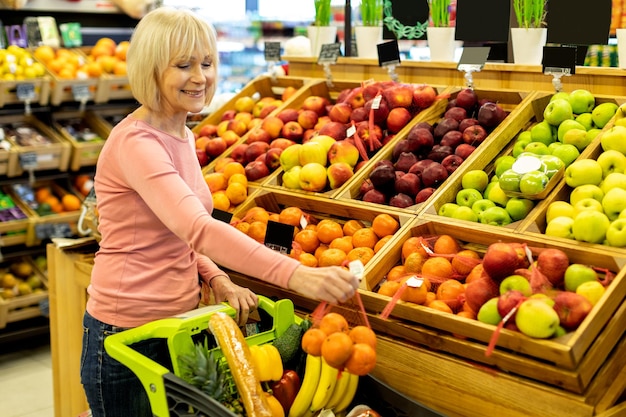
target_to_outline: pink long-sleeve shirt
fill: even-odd
[[[182,313],[198,307],[200,290],[198,274],[205,280],[223,273],[217,265],[285,287],[300,262],[263,246],[228,224],[210,217],[213,207],[211,194],[202,174],[195,154],[193,133],[187,128],[187,139],[180,139],[157,129],[131,115],[116,125],[105,143],[99,158],[94,181],[99,215],[99,228],[102,238],[96,257],[88,293],[87,311],[101,322],[123,327],[133,327],[155,320]]]

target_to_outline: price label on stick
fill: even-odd
[[[457,69],[461,71],[466,71],[469,69],[476,71],[480,71],[484,66],[487,59],[490,51],[490,47],[464,47]]]
[[[73,96],[76,101],[85,101],[89,99],[90,95],[89,86],[85,84],[73,84],[71,87]]]
[[[26,152],[24,153],[20,153],[19,155],[19,159],[20,165],[24,170],[35,169],[38,167],[38,158],[36,153],[34,152]]]
[[[225,223],[229,224],[232,219],[233,215],[232,213],[225,211],[217,209],[214,209],[212,213],[212,217]]]
[[[337,60],[341,53],[340,50],[340,43],[333,43],[331,44],[324,44],[322,45],[318,59],[318,64],[336,64]]]
[[[543,52],[542,65],[544,74],[553,74],[557,73],[566,74],[575,74],[576,67],[577,49],[575,46],[543,46]]]
[[[264,43],[264,57],[266,62],[277,62],[281,61],[281,46],[280,42],[268,42],[270,41]]]
[[[272,249],[285,254],[290,254],[293,240],[294,230],[295,228],[291,225],[273,221],[268,221],[264,244]]]
[[[400,57],[398,43],[396,39],[390,41],[381,43],[377,45],[378,56],[379,66],[384,67],[382,66],[396,65],[401,62]]]
[[[29,101],[35,99],[35,88],[34,84],[30,83],[21,83],[16,85],[16,95],[20,101]]]

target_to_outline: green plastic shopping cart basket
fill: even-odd
[[[193,351],[196,337],[207,333],[209,318],[217,311],[225,312],[233,318],[237,312],[226,303],[200,308],[174,317],[159,320],[109,336],[105,340],[105,349],[110,356],[125,365],[135,373],[140,380],[148,396],[153,415],[159,417],[205,416],[209,417],[235,417],[236,415],[219,402],[180,378],[180,372],[177,357]],[[301,319],[295,315],[293,302],[288,299],[273,301],[266,297],[259,295],[259,314],[261,318],[258,326],[259,332],[245,338],[249,345],[259,345],[271,342],[284,333],[292,323],[300,324]],[[133,344],[155,338],[166,339],[173,370],[168,368],[146,357],[132,348]],[[218,347],[214,349],[221,354]]]

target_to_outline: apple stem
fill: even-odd
[[[516,312],[523,301],[524,300],[519,300],[517,304],[504,316],[498,324],[494,332],[491,337],[487,348],[485,352],[485,356],[489,357],[493,352],[501,331],[504,326],[508,321]]]
[[[398,289],[380,314],[380,318],[383,319],[387,319],[391,313],[401,296],[404,291],[407,287],[407,285],[406,280]]]

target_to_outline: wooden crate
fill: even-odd
[[[26,262],[33,267],[33,274],[39,278],[43,285],[42,289],[33,292],[29,294],[21,295],[16,295],[10,298],[4,298],[0,293],[0,329],[4,328],[9,323],[15,322],[35,317],[42,316],[42,311],[40,307],[40,303],[48,298],[47,283],[47,279],[38,269],[30,257],[23,257],[18,260]],[[9,261],[0,266],[0,272],[5,273],[8,269]]]
[[[16,209],[20,211],[24,214],[24,218],[0,222],[0,246],[12,246],[26,243],[31,225],[31,217],[29,217],[30,210],[23,203],[20,199],[14,197],[9,188],[4,186],[1,193],[11,198],[15,206],[12,210]]]
[[[112,100],[126,100],[134,98],[128,81],[128,77],[125,75],[103,74],[99,79],[100,82],[98,86],[96,94],[93,101],[98,104],[101,103],[106,103]]]
[[[120,121],[129,114],[133,112],[138,107],[129,107],[127,104],[122,106],[118,105],[101,105],[96,108],[91,109],[86,112],[93,112],[95,117],[101,121],[104,128],[110,133],[111,129]]]
[[[0,175],[4,175],[8,176],[10,172],[11,173],[15,172],[16,168],[18,164],[18,153],[13,149],[11,144],[9,149],[0,149]]]
[[[20,81],[0,81],[0,108],[12,104],[25,104],[24,100],[20,99],[17,93],[19,87],[20,88],[24,85],[32,85],[34,94],[30,104],[37,104],[41,106],[45,106],[48,104],[50,96],[50,88],[51,76],[45,76],[43,77]]]
[[[51,128],[35,117],[31,115],[0,116],[0,126],[27,126],[32,128],[42,135],[48,138],[51,143],[29,146],[25,146],[21,145],[12,138],[7,138],[12,145],[12,150],[17,153],[17,162],[12,166],[9,162],[9,169],[6,176],[12,177],[22,175],[25,170],[22,165],[26,162],[33,165],[32,171],[51,170],[67,171],[69,163],[71,149],[69,143],[59,135]]]
[[[478,155],[489,154],[500,147],[499,138],[513,135],[512,130],[518,131],[517,122],[531,112],[531,102],[534,92],[520,92],[509,90],[487,90],[475,89],[479,99],[487,98],[498,101],[504,110],[510,112],[504,122],[494,129],[480,146],[462,163],[461,167],[471,165]],[[335,198],[343,200],[348,200],[374,207],[380,207],[383,205],[360,201],[360,187],[369,176],[376,164],[382,160],[392,158],[393,148],[396,142],[404,137],[399,135],[391,145],[375,156],[370,164],[358,171],[356,175],[342,188]],[[460,182],[460,177],[458,171],[462,170],[458,167],[427,201],[403,209],[393,208],[397,210],[418,214],[426,209],[438,195],[442,194],[446,188]],[[445,112],[448,100],[439,100],[437,105],[421,120],[433,124],[438,122]],[[451,87],[443,94],[452,100],[461,89],[457,87]]]
[[[77,171],[84,166],[95,166],[101,150],[107,137],[110,132],[110,127],[102,118],[92,111],[81,112],[79,111],[62,112],[53,114],[53,128],[71,145],[71,153],[69,165],[69,169],[73,171]],[[80,141],[71,134],[67,127],[68,124],[82,122],[95,134],[99,136],[102,140],[90,141]]]

